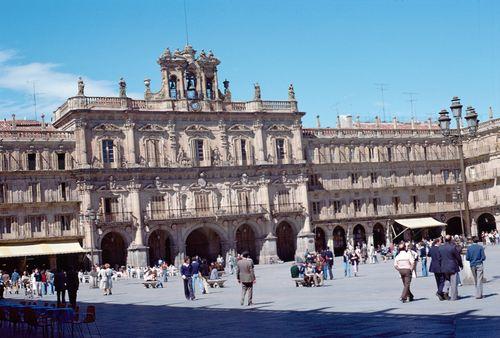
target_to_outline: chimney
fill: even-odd
[[[320,117],[318,114],[316,117],[317,128],[321,128]]]
[[[412,130],[415,129],[415,120],[413,116],[411,119],[411,128]]]
[[[397,118],[395,117],[393,117],[393,129],[397,129],[398,123]]]
[[[341,128],[341,124],[340,117],[341,116],[337,115],[337,128],[340,129]]]
[[[357,115],[356,120],[356,127],[359,128],[360,128],[360,117],[361,116]]]
[[[432,128],[432,119],[430,116],[428,119],[428,126],[431,131]]]
[[[494,114],[491,106],[490,105],[489,110],[488,116],[490,120],[494,118]]]
[[[345,117],[345,127],[348,128],[352,129],[353,127],[352,115],[348,115],[346,116]]]
[[[377,115],[375,118],[375,124],[378,129],[380,126],[380,119]]]
[[[15,114],[12,114],[12,124],[11,122],[12,127],[16,127],[16,123]]]

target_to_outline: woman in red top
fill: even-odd
[[[41,280],[43,287],[42,286],[42,291],[43,295],[46,295],[47,293],[47,279],[45,271],[42,271],[41,274]]]

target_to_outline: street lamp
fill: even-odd
[[[96,213],[93,209],[89,207],[85,212],[83,215],[84,221],[90,224],[90,236],[91,246],[90,244],[91,259],[92,269],[95,265],[94,254],[94,226],[97,220]]]
[[[471,237],[470,210],[469,212],[468,193],[466,179],[465,166],[463,150],[463,141],[474,138],[477,134],[478,122],[478,116],[473,107],[467,107],[465,118],[467,125],[466,130],[468,133],[462,131],[462,109],[463,107],[458,97],[453,97],[451,106],[450,107],[452,114],[456,121],[456,129],[451,128],[451,119],[447,110],[444,109],[440,111],[438,120],[440,128],[445,138],[449,140],[451,144],[455,145],[458,150],[460,163],[460,169],[462,180],[462,197],[464,203],[465,229],[464,235],[467,237]]]

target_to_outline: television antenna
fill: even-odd
[[[385,105],[384,90],[385,92],[388,85],[389,84],[383,83],[376,83],[373,85],[377,86],[381,93],[382,104],[382,108],[383,122],[386,122],[386,116]]]
[[[414,104],[417,100],[414,96],[417,95],[419,94],[415,92],[404,92],[403,94],[408,96],[409,97],[408,101],[410,102],[411,113],[411,117],[412,119],[415,117]]]

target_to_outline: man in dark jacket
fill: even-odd
[[[441,256],[441,271],[444,275],[445,279],[445,283],[443,291],[445,299],[456,300],[458,299],[458,291],[457,274],[463,266],[461,257],[456,247],[452,242],[452,239],[450,235],[445,235],[445,244],[439,247],[439,252]]]
[[[441,271],[441,256],[439,250],[441,243],[441,237],[434,240],[433,244],[429,250],[428,256],[431,258],[431,261],[429,269],[430,272],[434,273],[435,281],[436,279],[437,290],[436,294],[441,301],[445,299],[443,292],[444,282],[445,280],[444,275]]]
[[[65,299],[66,283],[66,276],[64,272],[58,268],[57,271],[54,276],[54,286],[56,291],[57,297],[57,305],[61,305],[61,300],[64,305],[66,303]]]
[[[72,307],[76,308],[77,291],[79,287],[79,280],[77,272],[72,268],[70,268],[67,273],[66,276],[66,286],[68,293],[69,301]]]

